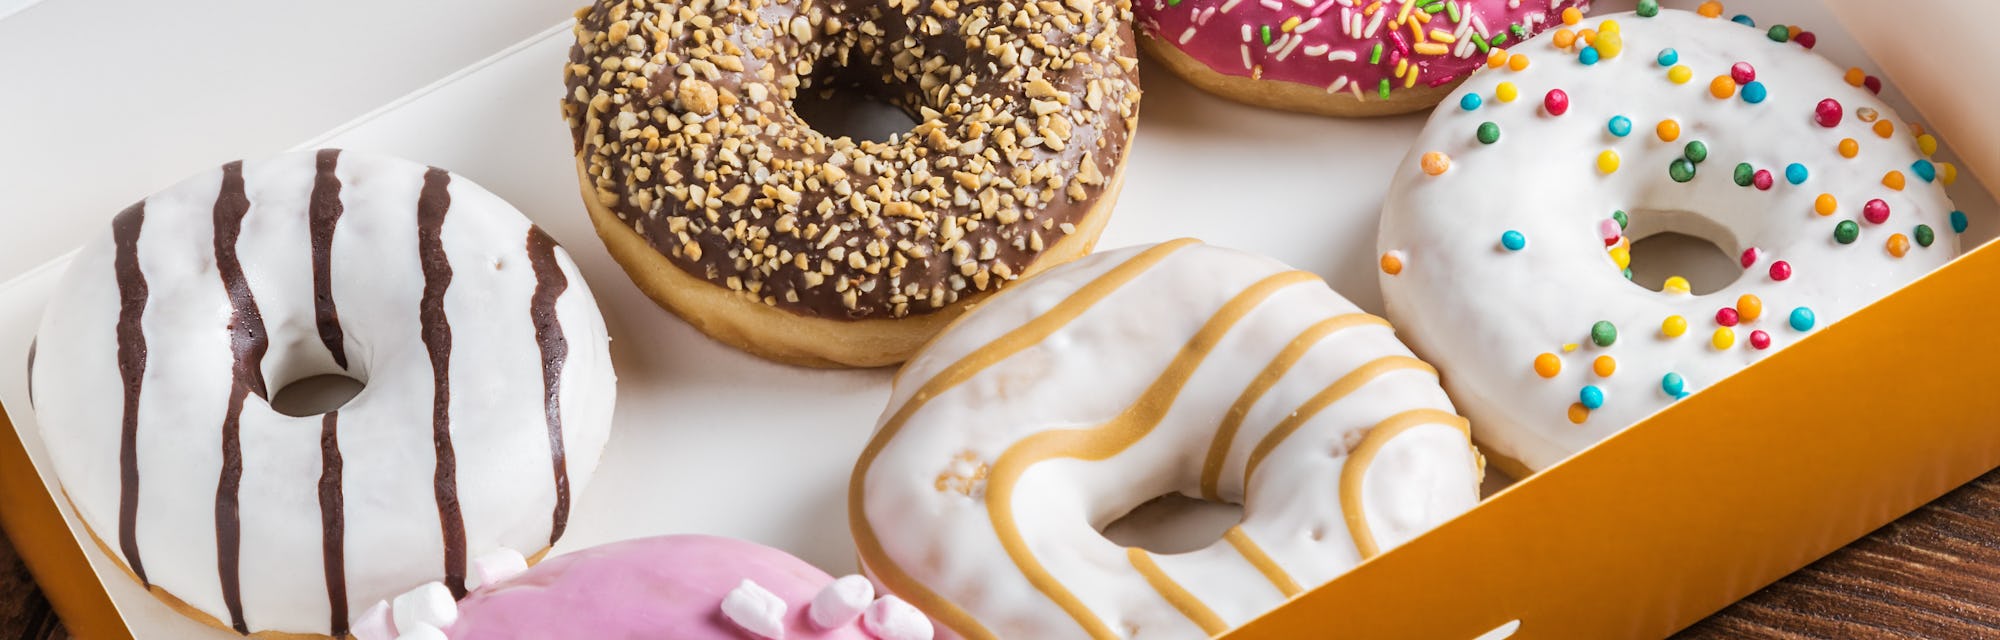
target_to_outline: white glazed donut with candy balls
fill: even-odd
[[[1754,28],[1747,16],[1725,21],[1716,2],[1693,12],[1663,10],[1649,0],[1638,12],[1608,16],[1580,34],[1559,32],[1515,48],[1535,62],[1524,70],[1490,69],[1474,76],[1434,114],[1390,188],[1380,233],[1382,285],[1389,313],[1418,352],[1437,365],[1488,455],[1514,473],[1545,468],[1929,272],[1958,255],[1956,234],[1966,225],[1943,191],[1956,169],[1929,159],[1937,143],[1872,94],[1880,84],[1841,69],[1808,50],[1816,39],[1789,26]],[[1662,292],[1629,283],[1630,240],[1666,231],[1701,237],[1741,259],[1742,275],[1713,293],[1694,295],[1685,278],[1669,278]]]

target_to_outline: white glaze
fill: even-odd
[[[1419,353],[1437,364],[1485,450],[1539,470],[1646,417],[1671,403],[1661,381],[1671,371],[1686,378],[1686,391],[1697,391],[1807,335],[1787,323],[1792,309],[1805,305],[1818,317],[1813,332],[1957,256],[1957,239],[1948,217],[1952,207],[1939,184],[1922,181],[1910,168],[1921,157],[1909,125],[1881,100],[1844,82],[1842,69],[1796,44],[1774,42],[1764,29],[1664,9],[1652,19],[1628,13],[1596,17],[1579,26],[1597,28],[1606,17],[1621,24],[1624,52],[1588,67],[1545,35],[1515,49],[1532,60],[1527,70],[1487,69],[1473,76],[1437,110],[1402,165],[1385,204],[1379,247],[1404,259],[1401,273],[1380,278],[1389,313]],[[1634,217],[1629,238],[1672,230],[1704,236],[1734,257],[1754,246],[1760,255],[1733,285],[1703,296],[1652,292],[1623,279],[1598,236],[1598,224],[1619,209],[1695,212],[1700,218]],[[1711,96],[1708,83],[1740,60],[1750,62],[1770,95],[1760,104]],[[1743,293],[1762,299],[1762,317],[1733,328],[1734,344],[1723,351],[1711,345],[1718,308],[1734,306]],[[1705,142],[1709,154],[1690,183],[1674,183],[1667,168],[1691,139]],[[1936,230],[1936,244],[1894,259],[1884,245],[1893,232],[1911,236],[1918,223]],[[1607,402],[1579,426],[1566,416],[1584,384],[1603,388]],[[1731,173],[1739,161],[1774,173],[1770,190],[1736,186]],[[1670,46],[1693,72],[1690,82],[1674,85],[1655,56]],[[1815,105],[1831,96],[1846,110],[1835,129],[1815,122]],[[1420,155],[1434,150],[1451,156],[1450,170],[1434,178],[1420,169]],[[1552,380],[1537,376],[1531,361],[1544,352],[1559,354],[1563,367]],[[1566,115],[1548,116],[1542,98],[1552,88],[1564,89],[1571,101]],[[1895,125],[1893,138],[1880,138],[1857,113],[1871,108]],[[1594,346],[1588,332],[1600,320],[1615,323],[1619,338],[1609,347]],[[1863,202],[1884,199],[1893,213],[1884,225],[1862,220]],[[1844,246],[1833,238],[1839,220],[1854,220],[1860,227],[1859,240]],[[1682,133],[1675,143],[1662,142],[1654,128],[1664,117],[1678,120]],[[1594,161],[1605,148],[1621,154],[1620,169],[1602,176]],[[1689,330],[1678,339],[1664,336],[1661,323],[1671,314],[1685,317]],[[1482,146],[1473,134],[1485,120],[1499,123],[1500,142]],[[1527,248],[1510,254],[1500,243],[1509,229],[1526,234]],[[1613,377],[1594,376],[1591,362],[1602,354],[1617,359]],[[1814,213],[1815,198],[1822,192],[1834,195],[1839,205],[1830,217]],[[1634,123],[1628,138],[1607,133],[1607,121],[1622,114]],[[1783,177],[1789,162],[1807,166],[1809,179],[1795,186]],[[1503,80],[1519,86],[1519,99],[1501,104],[1494,91]],[[1779,259],[1794,268],[1789,281],[1773,281],[1768,268]],[[1881,182],[1891,169],[1906,175],[1907,188],[1893,192]],[[1854,138],[1861,149],[1853,160],[1836,152],[1841,138]],[[1466,93],[1479,93],[1485,104],[1472,112],[1458,106]],[[1749,346],[1753,329],[1770,334],[1769,350]]]
[[[1148,638],[1205,636],[1133,567],[1127,550],[1104,538],[1097,530],[1147,500],[1172,491],[1200,497],[1203,464],[1225,414],[1268,362],[1312,324],[1361,311],[1310,274],[1297,274],[1276,261],[1222,248],[1158,245],[1096,254],[1021,282],[962,318],[901,370],[884,420],[886,431],[927,382],[1006,334],[1021,329],[1122,264],[1164,251],[1164,258],[1031,346],[927,397],[894,434],[879,433],[854,481],[865,498],[861,521],[853,523],[866,571],[937,620],[940,637],[981,636],[980,630],[954,622],[937,601],[962,610],[996,637],[1069,638],[1087,635],[1086,627],[1030,581],[1001,544],[988,505],[996,461],[1025,440],[1100,426],[1134,405],[1188,342],[1230,300],[1273,275],[1305,276],[1278,287],[1225,332],[1177,395],[1165,400],[1161,422],[1135,444],[1099,463],[1056,457],[1021,472],[1012,504],[1022,537],[1039,562],[1115,635]],[[1348,452],[1371,428],[1393,415],[1420,407],[1450,412],[1452,405],[1429,372],[1418,368],[1391,370],[1320,410],[1274,449],[1245,487],[1243,477],[1250,450],[1308,399],[1371,360],[1410,354],[1385,324],[1364,323],[1331,333],[1316,343],[1251,407],[1226,452],[1218,498],[1244,504],[1243,534],[1307,589],[1350,569],[1363,558],[1344,519],[1340,487]],[[1387,547],[1474,505],[1481,466],[1461,428],[1441,421],[1417,425],[1390,440],[1363,478],[1368,526]],[[1285,595],[1226,540],[1194,552],[1150,557],[1165,574],[1232,628],[1286,601]],[[891,572],[905,573],[923,588],[900,585]],[[873,557],[866,547],[877,538],[887,557]]]
[[[343,206],[332,245],[331,277],[351,372],[367,386],[338,411],[348,615],[362,619],[363,607],[444,576],[444,546],[434,486],[433,373],[418,321],[424,280],[419,264],[417,204],[427,168],[407,161],[344,151],[336,169]],[[147,198],[137,246],[138,263],[151,288],[141,323],[149,350],[138,413],[136,542],[149,582],[228,625],[220,583],[216,532],[221,426],[232,383],[231,308],[217,270],[213,214],[223,172],[211,169]],[[510,205],[463,177],[452,176],[441,244],[455,273],[443,301],[452,331],[450,416],[467,552],[471,558],[504,546],[529,555],[549,546],[556,495],[544,403],[542,358],[529,311],[537,281],[525,246],[531,223]],[[95,535],[129,567],[120,545],[122,387],[116,339],[120,308],[112,235],[108,231],[79,252],[39,330],[39,359],[33,372],[38,419],[66,494]],[[253,393],[241,410],[240,575],[244,619],[250,629],[328,634],[332,609],[324,570],[320,499],[322,417],[284,417]],[[315,176],[315,153],[299,152],[242,165],[250,206],[236,249],[271,340],[262,368],[273,392],[298,379],[339,371],[317,333],[307,211]],[[558,248],[554,256],[568,285],[554,305],[569,350],[558,390],[571,496],[583,489],[608,433],[615,393],[604,323],[577,266]]]

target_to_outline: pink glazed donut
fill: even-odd
[[[1591,0],[1138,0],[1134,9],[1142,30],[1141,44],[1149,54],[1188,82],[1225,98],[1264,107],[1334,116],[1372,116],[1404,113],[1431,108],[1469,74],[1492,59],[1508,64],[1505,48],[1526,40],[1551,25],[1577,21]]]
[[[874,585],[858,575],[837,579],[786,552],[747,541],[703,535],[669,535],[616,542],[553,557],[529,569],[520,554],[503,551],[483,556],[472,562],[469,595],[455,604],[443,584],[431,582],[370,608],[350,625],[355,640],[493,640],[559,638],[671,638],[677,640],[931,640],[934,627],[920,611],[892,595],[876,598]]]

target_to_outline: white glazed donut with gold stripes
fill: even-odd
[[[865,571],[933,617],[946,638],[1181,638],[1220,634],[1475,505],[1482,465],[1432,368],[1412,356],[1385,321],[1361,312],[1313,275],[1261,257],[1185,240],[1094,255],[1009,288],[962,319],[902,369],[881,426],[859,460],[849,491],[850,521]],[[1170,492],[1242,504],[1245,520],[1207,548],[1161,556],[1108,541],[1098,529],[1151,498]]]

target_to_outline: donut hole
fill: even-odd
[[[848,137],[857,142],[885,142],[910,132],[918,123],[910,111],[885,98],[880,91],[874,90],[850,74],[833,74],[801,87],[792,108],[806,124],[828,138]]]
[[[1631,212],[1625,234],[1633,239],[1630,248],[1632,283],[1656,292],[1663,291],[1668,278],[1677,276],[1686,279],[1693,295],[1704,295],[1728,289],[1744,272],[1737,259],[1741,251],[1737,241],[1726,228],[1702,215],[1683,211],[1660,211],[1636,210]]]
[[[280,387],[270,397],[270,406],[278,413],[294,417],[309,417],[332,412],[340,408],[361,392],[365,385],[362,381],[344,374],[333,373],[308,376]]]
[[[1156,497],[1141,504],[1122,516],[1099,528],[1100,533],[1113,543],[1126,547],[1138,547],[1157,554],[1178,554],[1205,548],[1219,541],[1228,530],[1243,521],[1244,507],[1233,503],[1205,500],[1173,492]]]

